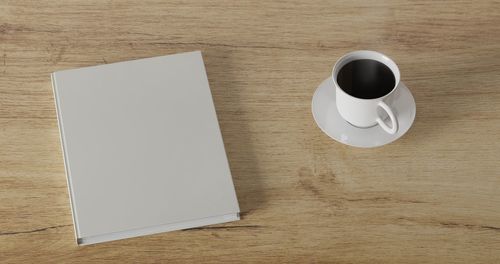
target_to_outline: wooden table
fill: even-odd
[[[0,262],[38,263],[103,262],[246,262],[425,263],[500,263],[500,4],[487,1],[434,2],[370,1],[252,1],[74,1],[1,1],[0,10]],[[49,75],[52,71],[202,49],[242,213],[240,222],[80,247],[75,243],[52,91]],[[412,91],[417,103],[417,117],[413,126],[405,136],[390,145],[373,149],[361,149],[345,146],[330,139],[315,125],[311,113],[311,97],[318,84],[328,76],[336,59],[346,52],[359,49],[378,50],[392,57],[400,66],[403,80]]]

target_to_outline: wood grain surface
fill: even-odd
[[[0,263],[76,263],[95,262],[124,263],[230,262],[365,263],[500,263],[500,3],[491,1],[126,1],[7,1],[0,1]],[[242,218],[239,222],[79,247],[75,243],[52,91],[49,74],[54,71],[194,50],[202,50],[242,212]],[[314,123],[310,110],[313,91],[329,74],[336,59],[347,52],[359,49],[378,50],[392,57],[401,69],[402,79],[413,92],[417,105],[417,119],[407,134],[394,143],[376,149],[360,149],[346,146],[329,139]]]

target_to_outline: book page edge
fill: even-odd
[[[239,213],[233,213],[229,214],[210,217],[174,223],[159,225],[137,229],[129,230],[106,234],[93,236],[83,237],[79,237],[77,240],[77,244],[82,246],[87,245],[118,240],[135,237],[143,236],[171,231],[188,229],[210,225],[223,223],[235,221],[240,220]]]

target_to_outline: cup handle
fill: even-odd
[[[395,134],[398,130],[398,122],[393,112],[389,106],[385,103],[382,101],[381,100],[378,104],[388,115],[390,118],[392,125],[390,128],[380,117],[377,117],[376,121],[387,133],[391,134]]]

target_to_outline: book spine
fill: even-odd
[[[65,142],[64,129],[62,124],[62,120],[60,108],[56,77],[56,73],[52,73],[51,76],[52,85],[57,119],[60,134],[60,138],[61,150],[62,152],[65,171],[67,182],[68,192],[70,201],[70,205],[72,213],[73,223],[75,235],[76,243],[80,244],[79,234],[77,222],[76,212],[74,208],[73,201],[74,201],[71,181],[70,176],[70,172],[69,165],[67,161],[66,143]]]

